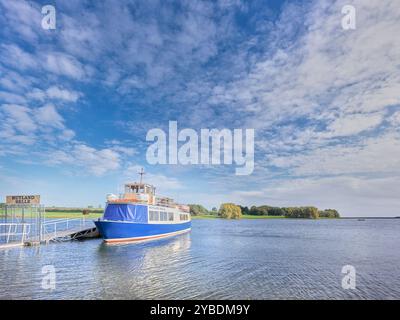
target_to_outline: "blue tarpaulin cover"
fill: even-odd
[[[124,204],[108,204],[105,211],[104,216],[104,220],[121,221],[130,221],[134,222],[147,223],[147,206],[140,205]]]

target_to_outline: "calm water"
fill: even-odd
[[[5,299],[226,299],[387,299],[400,298],[400,220],[315,220],[248,220],[236,221],[214,220],[194,220],[191,233],[173,238],[142,244],[111,246],[105,245],[98,239],[0,251],[0,298]],[[353,265],[357,272],[356,290],[344,290],[341,286],[341,267],[348,264]],[[56,289],[52,291],[41,289],[41,267],[50,264],[56,267]]]

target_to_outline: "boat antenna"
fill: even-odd
[[[140,184],[142,184],[142,180],[143,176],[145,173],[142,167],[140,172],[137,173],[140,175]]]

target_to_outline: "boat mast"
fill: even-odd
[[[143,176],[145,173],[142,167],[140,172],[137,173],[140,175],[140,184],[142,184],[142,180]]]

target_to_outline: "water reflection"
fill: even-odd
[[[5,299],[236,299],[361,299],[400,298],[400,255],[398,249],[400,245],[400,220],[351,221],[345,220],[296,221],[284,219],[257,221],[194,220],[191,233],[144,243],[107,246],[99,239],[77,241],[0,251],[0,298]],[[341,287],[342,267],[347,264],[355,265],[357,272],[357,290],[347,291]],[[45,290],[41,287],[42,276],[41,272],[43,265],[54,265],[57,273],[56,289],[51,291]]]
[[[139,299],[145,295],[151,298],[166,295],[174,285],[174,279],[179,278],[184,271],[183,266],[189,258],[189,252],[191,245],[191,234],[187,233],[179,236],[142,243],[114,245],[108,245],[102,242],[98,248],[98,255],[96,255],[96,282],[102,282],[107,287],[111,287],[114,289],[105,292],[106,298],[133,299]],[[112,271],[113,277],[103,276]],[[110,282],[114,282],[114,286],[110,286]]]

